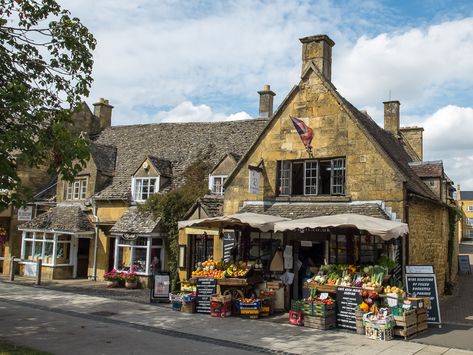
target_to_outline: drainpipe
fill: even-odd
[[[93,271],[92,280],[96,282],[97,276],[97,261],[98,243],[98,239],[99,229],[97,224],[99,221],[99,219],[97,215],[97,208],[94,200],[92,200],[93,211],[93,215],[95,218],[95,228],[94,245],[93,266]]]

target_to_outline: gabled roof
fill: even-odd
[[[388,219],[388,217],[379,204],[373,203],[364,203],[366,204],[352,203],[279,203],[277,202],[270,205],[254,204],[256,205],[249,204],[242,207],[239,212],[248,212],[278,216],[292,219],[296,219],[349,213],[364,215],[384,219]]]
[[[473,191],[465,191],[461,190],[460,195],[461,200],[464,201],[468,200],[469,201],[473,200]]]
[[[393,167],[406,182],[406,188],[411,192],[438,202],[440,202],[438,198],[414,172],[409,166],[412,159],[397,139],[390,133],[379,127],[377,123],[368,116],[356,109],[353,105],[340,95],[334,85],[324,77],[312,61],[306,68],[300,77],[304,78],[312,71],[319,77],[323,85],[333,94],[335,98],[353,120],[365,133],[375,145],[379,152],[388,159]],[[293,87],[276,111],[265,128],[260,134],[255,142],[240,161],[227,179],[224,186],[227,187],[233,179],[238,171],[242,168],[246,161],[263,138],[265,134],[280,117],[286,106],[299,90],[299,84]]]
[[[185,214],[182,219],[186,220],[195,212],[198,207],[202,208],[204,210],[208,217],[217,217],[223,215],[223,211],[224,195],[205,195],[197,200]]]
[[[230,157],[236,164],[241,159],[241,155],[230,152],[226,152],[221,158],[213,167],[210,173],[212,174],[221,163],[228,157]]]
[[[170,177],[172,176],[172,168],[171,163],[169,160],[163,159],[153,156],[148,156],[148,158],[154,166],[159,173],[163,176]]]
[[[105,175],[112,175],[115,169],[116,155],[116,151],[117,153],[116,147],[109,145],[99,144],[91,141],[90,148],[91,156],[95,163],[98,171]]]
[[[94,228],[85,212],[83,212],[80,206],[57,206],[23,224],[18,227],[19,230],[39,230],[72,233],[87,233],[91,234],[94,232]]]
[[[136,206],[132,206],[127,210],[117,222],[113,226],[110,231],[113,234],[131,234],[135,235],[140,234],[148,234],[153,233],[158,225],[161,218],[154,218],[151,213],[145,213],[140,211]]]
[[[413,162],[409,163],[409,165],[419,177],[424,178],[430,177],[434,177],[443,178],[444,176],[443,165],[443,161],[428,161],[424,162]]]
[[[143,160],[148,156],[153,156],[170,162],[172,173],[172,186],[179,186],[182,182],[182,174],[186,168],[200,157],[206,157],[212,166],[216,164],[223,154],[230,151],[237,155],[241,155],[249,148],[268,121],[259,119],[251,119],[238,121],[220,122],[166,123],[109,127],[96,137],[95,143],[116,147],[117,153],[115,174],[112,184],[94,196],[95,199],[130,199],[131,177],[135,170],[137,161]]]

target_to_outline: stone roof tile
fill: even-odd
[[[23,224],[18,227],[19,230],[39,230],[63,232],[73,233],[88,232],[93,232],[94,228],[87,215],[81,208],[80,206],[61,206],[61,205],[50,209],[44,213],[37,216],[30,221]]]
[[[160,218],[153,218],[152,213],[145,213],[140,211],[136,206],[132,206],[127,210],[117,222],[113,226],[110,231],[113,234],[148,234],[153,232],[159,224]]]

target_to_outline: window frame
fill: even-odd
[[[74,266],[73,257],[73,250],[72,235],[66,234],[60,234],[54,233],[51,238],[46,238],[47,235],[51,235],[51,233],[45,232],[33,232],[25,231],[22,237],[21,252],[21,261],[34,262],[41,258],[44,266]],[[58,258],[57,253],[59,244],[69,244],[69,255],[68,257],[69,263],[64,263],[58,264],[57,261]],[[27,259],[26,250],[27,243],[31,243],[31,259]],[[52,243],[52,255],[45,255],[46,249],[46,244]],[[69,240],[59,240],[57,236],[67,236]],[[40,245],[41,250],[39,254],[36,254],[36,245]],[[51,258],[52,262],[47,262],[47,257]]]
[[[216,195],[224,195],[224,185],[228,175],[209,175],[209,189],[211,194]],[[216,186],[215,184],[215,180],[217,179],[221,179],[220,191],[215,191],[214,187]]]
[[[469,205],[468,207],[467,205],[466,211],[471,212],[473,212],[473,205]]]
[[[469,226],[473,226],[473,218],[468,218],[467,216],[466,221],[466,225]]]
[[[132,191],[131,189],[132,196],[132,200],[135,202],[145,202],[150,196],[159,192],[160,188],[160,176],[156,176],[158,177],[133,177],[132,182]],[[147,188],[148,190],[146,199],[143,199],[143,181],[147,181]],[[141,182],[140,189],[140,198],[137,198],[137,182],[139,181]],[[154,186],[154,190],[151,194],[150,192],[150,183],[153,179],[155,182]]]
[[[72,183],[68,181],[67,182],[65,188],[65,200],[70,201],[85,200],[87,195],[87,191],[88,179],[87,177],[76,177]]]
[[[163,264],[164,258],[164,242],[163,238],[159,237],[149,236],[139,236],[134,240],[128,240],[122,237],[123,236],[116,236],[115,249],[114,268],[119,271],[124,272],[129,272],[134,264],[134,259],[136,254],[134,249],[146,249],[145,271],[135,271],[137,275],[148,276],[152,275],[152,266],[151,253],[153,249],[159,250],[159,259],[162,265]],[[129,265],[120,268],[118,264],[119,258],[119,252],[120,248],[129,248],[130,256]],[[137,240],[142,238],[146,239],[146,245],[136,245]],[[153,240],[155,239],[161,240],[161,245],[153,245]]]

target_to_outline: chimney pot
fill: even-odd
[[[302,46],[302,74],[312,61],[325,78],[329,81],[331,81],[332,48],[336,43],[326,35],[315,35],[313,36],[305,37],[300,39]]]
[[[263,90],[257,92],[260,96],[259,105],[259,117],[257,118],[264,119],[270,119],[273,113],[273,98],[276,94],[270,89],[270,85],[267,84],[263,86]]]

